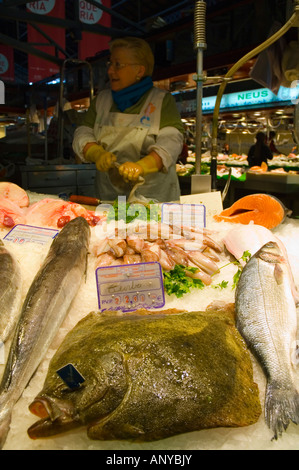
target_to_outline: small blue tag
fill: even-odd
[[[74,366],[70,363],[55,372],[59,375],[59,376],[71,390],[79,387],[85,380],[84,378]]]

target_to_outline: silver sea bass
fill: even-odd
[[[288,426],[290,421],[299,424],[299,396],[294,383],[294,369],[297,325],[296,306],[292,291],[292,285],[288,263],[277,244],[273,242],[268,242],[248,262],[242,272],[237,286],[235,301],[238,329],[259,361],[265,373],[267,380],[265,403],[265,421],[274,434],[276,440]]]
[[[19,265],[16,259],[6,248],[1,239],[0,242],[0,342],[4,343],[9,337],[11,335],[20,314],[22,289],[21,277],[21,273]]]
[[[65,317],[73,299],[76,295],[86,271],[88,250],[90,235],[90,227],[84,218],[78,217],[69,222],[54,239],[44,262],[34,279],[30,287],[24,302],[21,313],[12,342],[7,362],[0,387],[0,449],[4,445],[10,426],[12,409],[43,358]]]

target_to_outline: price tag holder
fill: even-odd
[[[73,364],[69,363],[58,370],[56,372],[59,376],[70,389],[76,389],[80,387],[85,381],[85,379],[75,367]]]
[[[4,239],[11,242],[18,244],[24,244],[30,242],[44,245],[48,243],[50,239],[54,239],[59,232],[59,230],[47,228],[32,226],[28,225],[19,224],[15,226],[5,235]]]
[[[190,204],[168,203],[163,203],[161,209],[161,218],[163,223],[170,225],[174,225],[180,227],[193,227],[198,229],[206,227],[206,209],[204,205],[200,204]]]
[[[97,268],[96,273],[96,278],[98,297],[99,310],[120,310],[127,312],[141,308],[150,309],[163,307],[165,304],[164,287],[161,266],[159,262],[150,262],[146,263],[142,263],[102,267]]]

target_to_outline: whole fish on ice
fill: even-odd
[[[80,321],[66,336],[51,361],[43,389],[30,405],[30,411],[41,419],[32,425],[27,432],[34,439],[55,435],[86,425],[89,438],[104,440],[126,440],[149,441],[206,428],[244,426],[255,423],[259,418],[261,410],[257,385],[253,381],[251,360],[245,342],[237,330],[227,306],[212,305],[204,312],[147,311],[141,310],[128,314],[92,312]],[[69,364],[73,365],[84,379],[82,385],[69,388],[56,372]]]
[[[78,290],[85,273],[87,264],[87,256],[90,237],[90,228],[85,218],[79,217],[69,222],[54,239],[44,262],[34,279],[26,296],[10,349],[8,358],[0,386],[0,449],[4,445],[9,428],[11,419],[12,408],[19,398],[43,358],[60,326]]]
[[[269,242],[276,242],[287,264],[289,274],[289,278],[291,282],[293,296],[296,304],[299,305],[299,293],[296,287],[288,257],[287,251],[282,241],[270,230],[263,226],[254,224],[248,225],[240,225],[230,230],[224,237],[222,241],[227,249],[239,262],[243,266],[245,265],[246,261],[241,258],[244,252],[248,251],[252,257],[264,245]]]
[[[4,343],[8,338],[12,332],[15,325],[20,314],[21,302],[21,274],[19,264],[12,254],[6,248],[3,242],[0,239],[0,342]]]
[[[292,291],[292,282],[290,278],[288,263],[277,243],[269,241],[247,263],[242,272],[237,286],[235,300],[238,329],[258,359],[265,372],[267,380],[265,403],[265,421],[274,434],[276,440],[288,426],[290,421],[299,424],[299,395],[294,385],[293,366],[293,357],[296,347],[296,333],[297,327],[296,306]]]

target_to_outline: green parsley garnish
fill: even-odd
[[[129,223],[136,219],[147,221],[152,221],[156,222],[160,221],[160,212],[159,205],[151,201],[148,204],[126,203],[125,210],[119,211],[118,200],[117,198],[113,204],[107,215],[107,223],[113,220],[116,221],[123,220],[127,223]]]
[[[240,264],[240,260],[242,260],[246,262],[247,263],[251,257],[251,255],[249,251],[245,251],[240,259],[232,263],[234,264],[238,266],[238,267],[237,271],[233,277],[233,282],[232,289],[235,289],[239,281],[243,268],[244,267]]]
[[[164,285],[165,291],[168,295],[175,294],[178,298],[183,296],[184,294],[189,293],[192,288],[197,288],[201,289],[204,288],[204,284],[201,280],[188,277],[185,273],[186,269],[191,272],[195,272],[196,268],[191,267],[187,267],[180,265],[176,265],[171,271],[163,272],[164,278]]]

